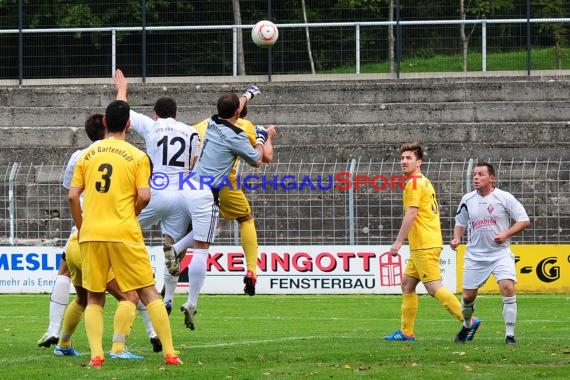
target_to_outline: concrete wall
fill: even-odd
[[[321,160],[356,158],[368,159],[393,157],[402,142],[414,139],[425,141],[432,159],[462,159],[466,157],[543,159],[551,157],[569,158],[570,134],[566,132],[570,118],[570,106],[567,101],[569,82],[567,78],[520,78],[435,79],[260,83],[263,94],[252,101],[249,107],[250,118],[260,124],[274,123],[280,126],[276,149],[279,159],[299,158]],[[103,111],[107,103],[114,99],[114,85],[81,85],[28,87],[6,87],[0,91],[0,129],[4,138],[0,140],[0,164],[14,161],[62,163],[72,151],[87,144],[81,125],[88,114]],[[159,96],[167,95],[175,98],[179,106],[178,119],[187,123],[198,122],[214,113],[216,99],[225,89],[241,93],[248,83],[214,84],[131,84],[129,90],[129,101],[133,109],[152,116],[152,105]],[[130,139],[139,145],[141,140],[134,136]]]
[[[346,162],[353,157],[361,162],[397,159],[399,146],[405,141],[418,140],[425,142],[428,160],[461,161],[471,158],[497,160],[570,160],[570,107],[567,100],[570,81],[566,78],[509,78],[469,78],[259,83],[264,94],[253,99],[249,107],[250,118],[259,124],[279,124],[279,134],[275,144],[276,158],[283,162]],[[15,188],[18,238],[63,242],[71,225],[67,202],[61,197],[61,168],[72,152],[89,144],[81,125],[90,113],[101,112],[115,96],[114,86],[107,84],[86,85],[5,87],[0,90],[0,171],[9,172],[8,162],[22,162],[29,172],[22,172]],[[299,229],[299,241],[314,241],[317,233],[340,230],[338,234],[319,237],[333,244],[339,239],[345,244],[342,223],[346,222],[344,194],[312,194],[300,198],[294,207],[267,207],[275,203],[274,194],[258,193],[253,205],[263,237],[274,243],[287,243],[278,232]],[[226,89],[240,93],[249,83],[233,82],[229,84],[166,83],[132,84],[129,89],[129,102],[136,111],[152,116],[154,100],[163,95],[173,96],[179,104],[179,120],[192,124],[214,114],[217,97]],[[520,179],[511,179],[522,186],[521,201],[532,206],[534,242],[541,242],[553,231],[562,231],[565,240],[570,223],[568,199],[549,199],[569,181],[559,173],[559,188],[547,189],[548,183],[541,179],[530,184],[529,173],[523,170]],[[364,242],[370,235],[389,240],[399,227],[401,212],[399,193],[372,194],[360,191],[355,199],[356,213],[362,217],[357,224],[357,238]],[[449,235],[457,201],[462,192],[461,168],[441,170],[443,176],[460,176],[453,179],[436,177],[437,170],[429,173],[431,180],[440,183],[440,201],[445,234]],[[0,240],[6,238],[8,227],[5,215],[0,222]],[[127,138],[142,148],[141,138],[133,133]],[[311,218],[300,217],[306,209],[311,209]],[[6,180],[0,187],[7,199]],[[546,207],[556,201],[559,208]],[[367,232],[360,228],[363,222]],[[224,231],[219,238],[227,237]]]

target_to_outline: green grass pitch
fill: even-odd
[[[401,296],[369,295],[283,295],[229,296],[202,295],[198,307],[197,328],[194,332],[184,328],[182,314],[176,307],[170,317],[175,346],[184,362],[181,367],[164,367],[161,354],[153,353],[140,317],[135,321],[128,343],[129,350],[146,358],[138,361],[114,360],[107,358],[103,367],[97,370],[87,367],[89,357],[83,322],[79,326],[74,339],[75,348],[83,354],[75,358],[54,356],[51,349],[37,347],[36,342],[47,326],[49,295],[0,295],[0,321],[2,330],[0,349],[0,379],[75,379],[80,378],[125,379],[344,379],[352,378],[373,379],[570,379],[570,295],[518,295],[517,346],[504,345],[504,327],[501,311],[502,301],[499,295],[481,295],[478,300],[476,314],[482,318],[482,325],[473,342],[454,344],[453,338],[460,325],[430,296],[421,296],[416,328],[417,342],[384,342],[382,337],[399,328]],[[117,302],[108,296],[105,323],[105,348],[110,349],[112,333],[112,317]],[[180,305],[185,297],[177,294],[176,305]]]

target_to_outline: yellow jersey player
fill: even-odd
[[[418,297],[416,291],[417,285],[422,282],[430,295],[446,308],[458,321],[463,321],[460,302],[451,291],[443,287],[440,269],[440,256],[443,244],[439,214],[439,206],[433,185],[421,172],[421,165],[423,161],[423,153],[422,146],[417,143],[408,143],[401,146],[401,164],[403,172],[407,179],[403,196],[404,216],[398,235],[390,250],[392,255],[397,255],[405,239],[409,239],[410,259],[405,269],[401,287],[403,295],[401,323],[401,327],[392,334],[383,338],[389,341],[415,341],[414,326],[418,308]]]
[[[129,127],[129,104],[121,100],[110,102],[105,111],[104,123],[107,129],[107,138],[91,145],[79,160],[75,168],[69,195],[71,213],[77,228],[82,258],[82,285],[87,291],[87,306],[85,310],[85,326],[91,354],[90,367],[100,367],[104,364],[103,337],[103,310],[109,270],[112,268],[121,291],[126,293],[135,292],[146,307],[153,325],[163,345],[165,363],[169,365],[183,364],[173,348],[171,329],[165,307],[154,285],[153,272],[137,216],[150,200],[150,191],[148,181],[151,171],[151,162],[146,154],[125,141],[125,134]],[[133,302],[125,302],[115,315],[122,323],[132,324],[136,307]],[[79,199],[84,191],[83,211]]]

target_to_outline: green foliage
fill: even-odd
[[[562,0],[534,0],[533,3],[536,8],[536,17],[545,18],[560,18],[565,17],[568,13],[568,5],[566,1]],[[541,23],[539,29],[541,33],[550,34],[552,35],[554,41],[560,44],[566,42],[566,28],[564,24],[556,23]]]
[[[220,30],[220,38],[201,38],[201,33],[151,32],[147,34],[147,62],[154,61],[155,68],[168,61],[170,68],[158,71],[172,75],[217,75],[226,74],[232,62],[227,62],[232,48],[230,32]],[[53,0],[49,1],[24,1],[24,28],[122,27],[142,25],[141,0],[96,1],[90,0]],[[234,24],[230,0],[193,1],[171,0],[146,0],[146,26]],[[453,51],[460,51],[461,45],[460,37],[454,26],[402,26],[402,41],[404,59],[425,59]],[[387,20],[389,0],[320,0],[306,1],[308,21],[313,22]],[[321,71],[353,63],[355,59],[355,35],[353,27],[309,29],[315,66]],[[42,36],[44,46],[58,45],[58,56],[54,61],[69,62],[78,56],[94,56],[93,66],[101,67],[109,63],[100,51],[109,51],[110,39],[107,33],[77,33],[71,44],[76,48],[67,50],[61,43],[70,37],[52,34]],[[274,62],[280,62],[280,74],[309,72],[305,31],[301,28],[281,30],[280,44],[272,51]],[[401,1],[401,20],[431,20],[458,19],[458,0],[418,0],[413,2]],[[507,0],[464,0],[468,18],[524,17],[524,3]],[[388,27],[361,27],[361,56],[364,61],[382,61],[388,58]],[[521,26],[517,24],[488,24],[488,51],[521,49]],[[567,43],[567,24],[548,23],[532,28],[533,46],[553,46],[558,53]],[[130,62],[135,72],[142,72],[140,38],[140,32],[122,32],[117,34],[119,59]],[[273,1],[272,20],[278,23],[303,22],[301,0]],[[0,63],[11,71],[1,74],[8,79],[17,74],[17,46],[13,35],[2,35],[0,47]],[[567,0],[532,0],[533,17],[560,17],[568,14],[570,10]],[[250,24],[267,17],[267,0],[249,0],[240,2],[243,24]],[[18,0],[0,0],[0,28],[18,28]],[[251,74],[266,71],[265,55],[255,47],[253,52],[246,49],[246,71]],[[479,49],[481,28],[477,24],[469,27],[470,49]],[[84,73],[70,68],[62,70],[44,71],[47,77],[80,76]],[[24,46],[24,56],[37,56],[32,46]],[[559,54],[552,60],[561,65],[563,55]],[[222,63],[204,64],[205,58]],[[422,67],[420,62],[405,67]],[[99,76],[94,72],[89,72],[88,76]],[[244,33],[247,48],[248,34]],[[30,39],[24,38],[25,45]]]
[[[372,17],[376,16],[380,16],[380,11],[382,7],[386,7],[390,5],[390,0],[340,0],[337,5],[338,8],[347,9],[345,8],[352,9],[363,9],[370,12]]]
[[[431,56],[422,58],[421,57],[407,58],[401,61],[401,72],[458,72],[462,71],[462,56],[458,55],[439,55],[432,54]],[[525,71],[527,67],[526,51],[518,51],[487,53],[487,71]],[[532,56],[532,70],[556,70],[556,52],[552,49],[533,49],[531,54]],[[361,67],[361,73],[389,73],[389,63],[385,60],[384,62],[364,64]],[[468,66],[471,71],[482,71],[482,57],[480,52],[474,51],[470,51],[468,55]],[[562,69],[570,70],[570,48],[562,48],[560,51],[563,63]],[[346,66],[328,70],[326,73],[355,73],[355,69],[354,65]]]
[[[491,15],[496,14],[502,12],[508,12],[513,10],[515,6],[513,1],[509,0],[465,0],[465,6],[467,15],[480,19],[490,18]]]

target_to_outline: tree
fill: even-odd
[[[313,59],[310,41],[309,29],[307,26],[305,29],[306,42],[307,46],[307,50],[312,74],[315,74],[315,67]],[[307,15],[305,2],[306,1],[302,0],[302,5],[303,19],[306,24],[307,22]]]
[[[500,10],[507,10],[512,9],[513,6],[511,0],[496,0],[492,1],[488,0],[468,0],[466,5],[464,0],[460,0],[459,12],[461,20],[466,20],[468,16],[472,16],[471,19],[484,19],[488,18],[490,14]],[[468,61],[469,41],[477,25],[472,23],[471,30],[466,34],[466,24],[462,23],[460,26],[460,34],[463,58],[463,71],[468,72]]]
[[[245,64],[245,60],[243,42],[243,36],[242,29],[238,27],[237,32],[237,54],[238,58],[237,67],[238,75],[246,75]],[[234,22],[237,26],[242,24],[241,19],[241,14],[239,0],[232,0],[232,5],[234,18]]]
[[[556,63],[556,69],[562,69],[562,64],[561,45],[566,42],[566,29],[563,24],[557,23],[540,23],[539,32],[547,34],[551,34],[554,47]],[[536,15],[540,18],[559,18],[566,17],[568,10],[566,1],[562,0],[535,0],[531,3],[537,7]]]
[[[390,73],[395,73],[395,47],[394,26],[390,25],[388,29],[388,49],[389,69]],[[394,21],[394,1],[390,0],[389,7],[389,14],[388,21]]]
[[[369,15],[367,19],[377,19],[381,18],[383,14],[382,10],[388,7],[388,21],[394,21],[394,0],[340,0],[338,5],[343,8],[358,10]],[[395,70],[395,47],[394,28],[392,24],[388,28],[387,38],[388,44],[388,58],[390,65],[390,71],[392,74]]]

